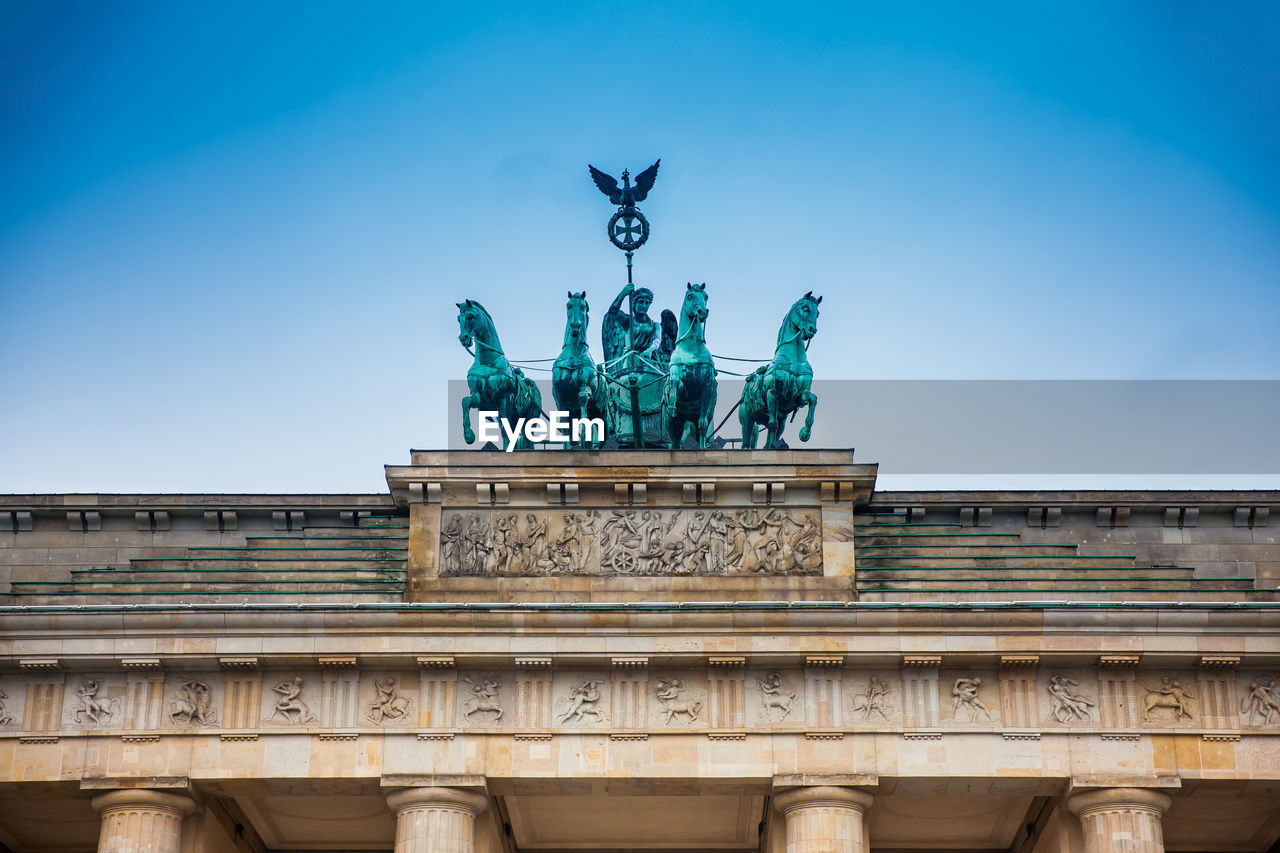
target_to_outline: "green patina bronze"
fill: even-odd
[[[807,343],[817,332],[818,307],[822,297],[814,297],[811,290],[792,305],[780,328],[773,360],[747,377],[739,413],[742,430],[742,447],[749,450],[756,446],[759,426],[768,430],[764,449],[776,449],[781,441],[785,422],[802,406],[807,406],[806,420],[799,433],[800,441],[808,441],[811,432],[817,400],[811,389],[813,370],[807,358]]]
[[[563,346],[551,369],[551,386],[557,409],[577,417],[602,419],[606,426],[606,447],[677,448],[687,443],[706,449],[714,438],[713,419],[717,396],[717,369],[705,338],[708,293],[705,284],[687,284],[679,316],[665,309],[656,321],[648,314],[655,295],[649,288],[636,286],[632,280],[632,255],[649,237],[649,223],[635,206],[652,190],[660,160],[631,180],[625,169],[622,182],[589,165],[594,184],[618,207],[608,226],[609,240],[627,255],[627,283],[612,302],[601,325],[603,364],[594,363],[588,347],[589,309],[586,292],[568,292]],[[808,407],[799,438],[808,441],[818,398],[810,391],[813,375],[806,353],[809,340],[816,334],[819,298],[807,293],[791,306],[779,332],[773,360],[748,376],[738,405],[743,449],[755,448],[760,427],[766,428],[765,449],[781,448],[784,425],[802,407]],[[476,439],[468,415],[472,408],[495,412],[509,422],[542,416],[540,390],[503,353],[492,318],[479,303],[467,299],[459,308],[460,343],[475,355],[468,377],[469,395],[462,400],[464,440],[470,445]],[[528,445],[521,437],[517,449]]]

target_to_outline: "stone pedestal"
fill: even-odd
[[[394,853],[473,853],[475,818],[488,804],[488,799],[483,794],[458,788],[437,787],[399,789],[387,796],[388,805],[396,815],[397,825]]]
[[[774,805],[785,817],[786,853],[868,853],[864,843],[864,817],[874,798],[870,793],[853,788],[832,786],[813,786],[786,790],[774,796]]]
[[[194,811],[195,803],[191,798],[182,795],[143,789],[113,791],[94,798],[91,805],[101,814],[102,823],[97,853],[180,853],[182,820]]]
[[[1161,818],[1171,803],[1169,795],[1154,790],[1138,788],[1107,788],[1078,793],[1068,797],[1067,806],[1081,819],[1085,853],[1163,853],[1164,847]]]

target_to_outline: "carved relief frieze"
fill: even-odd
[[[672,509],[494,510],[446,510],[442,519],[440,546],[441,575],[450,576],[509,576],[573,574],[651,576],[671,575],[772,574],[820,574],[822,569],[822,534],[818,510],[774,507],[738,509],[704,507]]]
[[[1049,716],[1060,724],[1083,723],[1093,723],[1096,702],[1082,691],[1080,678],[1058,673],[1050,676],[1045,689],[1049,700]]]
[[[794,720],[798,717],[797,710],[800,706],[797,692],[779,672],[770,672],[766,674],[756,676],[755,683],[759,692],[759,707],[757,718],[767,722],[780,722],[786,720]]]
[[[68,703],[67,717],[74,725],[95,728],[116,727],[121,722],[122,696],[118,695],[122,690],[123,685],[108,685],[104,677],[83,677],[75,680]]]
[[[9,694],[0,688],[0,727],[6,727],[15,723],[16,720],[12,712],[8,709],[7,704],[10,700]]]
[[[601,676],[579,680],[575,678],[567,687],[565,694],[560,696],[556,704],[556,722],[560,725],[574,727],[585,725],[607,725],[609,721],[603,694],[601,688],[608,684],[608,679]]]
[[[1244,725],[1269,727],[1280,723],[1280,674],[1257,674],[1240,677],[1240,691],[1242,695],[1239,705],[1239,709]]]
[[[502,695],[502,679],[489,673],[473,673],[462,677],[462,681],[466,686],[466,695],[462,702],[462,716],[464,723],[493,725],[500,722],[504,715]]]
[[[892,690],[889,677],[881,674],[870,675],[864,686],[856,686],[851,694],[850,710],[852,718],[867,722],[877,721],[891,722],[897,717],[896,710],[892,705]]]
[[[409,724],[412,720],[413,697],[401,691],[401,679],[395,675],[375,674],[371,680],[374,693],[373,697],[363,705],[363,719],[375,725],[381,726]]]
[[[1195,694],[1186,682],[1190,679],[1176,677],[1172,675],[1162,675],[1158,685],[1153,686],[1149,681],[1139,678],[1138,682],[1143,692],[1140,710],[1140,719],[1147,724],[1170,723],[1177,724],[1188,723],[1197,717],[1199,704]]]
[[[167,710],[170,723],[175,726],[196,727],[211,727],[219,724],[219,712],[214,706],[214,697],[213,688],[209,681],[201,678],[182,678],[179,687],[179,693],[169,700]]]
[[[968,673],[944,679],[939,688],[945,691],[944,706],[948,711],[951,722],[966,724],[989,724],[1001,722],[998,712],[999,705],[998,678],[981,674]]]
[[[265,698],[270,707],[264,719],[264,723],[298,726],[314,723],[317,719],[311,707],[306,691],[307,683],[305,678],[299,675],[281,680],[271,679],[267,682],[270,686]],[[312,684],[317,679],[313,676]]]
[[[698,691],[688,685],[686,679],[672,675],[659,678],[655,687],[655,696],[660,704],[656,711],[661,725],[671,726],[680,723],[687,725],[701,722],[705,703],[698,695]]]

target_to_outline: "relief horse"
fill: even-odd
[[[589,323],[589,309],[585,291],[577,294],[568,292],[566,325],[562,350],[552,366],[552,388],[557,410],[573,412],[579,418],[599,418],[605,423],[605,438],[613,433],[604,377],[597,369],[588,349],[586,334]],[[584,446],[589,436],[583,435]]]
[[[801,441],[809,440],[818,397],[810,391],[813,372],[806,353],[807,343],[816,333],[821,296],[815,298],[810,291],[792,305],[780,328],[773,360],[747,377],[739,416],[742,429],[742,445],[744,449],[755,449],[759,427],[764,426],[768,432],[764,449],[776,449],[781,441],[786,418],[793,417],[801,406],[808,406],[806,418],[799,435]]]
[[[705,449],[711,436],[717,392],[717,382],[714,361],[705,343],[705,323],[708,315],[706,285],[689,283],[678,320],[678,330],[663,394],[663,420],[673,449],[679,449],[688,426],[699,449]]]
[[[540,392],[536,384],[508,361],[502,349],[492,318],[480,303],[468,299],[463,303],[458,303],[459,341],[469,351],[475,343],[474,362],[467,375],[469,394],[461,400],[464,441],[468,444],[474,443],[475,435],[470,423],[470,409],[493,411],[513,425],[519,420],[543,416]],[[499,449],[505,449],[509,438],[500,428]],[[527,448],[530,443],[522,436],[515,441],[517,449]]]

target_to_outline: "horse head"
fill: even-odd
[[[455,303],[459,310],[458,321],[460,330],[459,341],[464,347],[470,349],[477,329],[478,312],[474,309],[479,305],[468,298],[464,303]]]
[[[571,291],[567,295],[568,301],[566,305],[567,318],[566,325],[566,343],[579,343],[583,338],[589,323],[589,306],[586,299],[586,291],[576,294]]]
[[[818,307],[821,301],[821,296],[815,297],[810,290],[793,304],[781,329],[778,336],[778,346],[796,338],[806,342],[815,336],[817,331],[817,319],[820,313]]]
[[[692,320],[704,322],[708,316],[706,287],[705,283],[698,284],[688,283],[682,309],[682,314]]]

